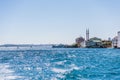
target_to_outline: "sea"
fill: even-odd
[[[104,48],[46,48],[42,49],[22,49],[4,50],[0,50],[0,80],[120,80],[120,49]]]

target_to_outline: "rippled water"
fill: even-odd
[[[67,49],[52,49],[34,50],[12,50],[0,51],[0,80],[120,80],[120,49],[86,49],[88,48],[82,49],[69,49],[65,48]]]

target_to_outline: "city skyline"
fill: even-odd
[[[116,36],[118,31],[120,31],[120,4],[119,6],[120,1],[118,0],[90,0],[62,0],[58,1],[54,0],[43,0],[45,1],[39,0],[0,0],[0,12],[1,10],[0,17],[0,44],[55,44],[57,43],[70,44],[74,43],[76,38],[80,36],[86,38],[86,29],[90,28],[89,29],[90,33],[90,38],[93,37],[98,37],[103,39],[107,39],[110,37],[112,38]]]

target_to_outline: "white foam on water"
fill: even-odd
[[[64,74],[57,74],[56,76],[59,78],[63,78],[66,77],[62,75]]]
[[[54,77],[50,80],[56,80],[58,79]]]
[[[23,78],[21,76],[17,76],[9,75],[8,76],[4,75],[5,76],[0,76],[0,80],[14,80],[19,78]]]
[[[10,68],[9,64],[0,64],[0,80],[12,80],[20,78],[22,78],[22,76],[18,76],[14,75],[14,71],[10,69]]]
[[[74,69],[77,70],[81,69],[80,68],[74,64],[71,64],[70,67],[71,67],[70,71]]]
[[[57,78],[62,79],[66,77],[62,74],[57,74],[56,76],[51,78],[51,80],[57,80],[59,79]]]
[[[61,69],[61,68],[52,68],[51,71],[55,72],[55,73],[58,73],[56,74],[56,78],[61,78],[61,79],[65,77],[64,74],[66,74],[72,71],[72,70],[80,70],[80,68],[74,64],[72,64],[68,67],[68,69]],[[57,62],[58,64],[63,64],[64,61]],[[54,78],[50,80],[54,80]],[[56,79],[55,80],[56,80]]]
[[[67,70],[58,68],[52,68],[51,70],[56,73],[63,73],[67,72]]]
[[[55,63],[58,65],[62,65],[63,63],[63,61],[60,61]]]
[[[26,65],[23,69],[27,71],[31,70],[31,68],[30,67],[26,67]]]
[[[37,67],[36,70],[38,71],[42,71],[42,68],[41,67]]]
[[[61,79],[66,77],[62,74],[64,73],[57,73],[55,76],[50,79],[51,80],[58,80],[58,78]],[[55,72],[56,72],[56,71],[55,70]],[[58,71],[57,70],[57,72],[58,72]]]
[[[49,67],[51,64],[49,63],[45,63],[44,62],[45,66]]]
[[[63,61],[55,62],[55,64],[60,65],[64,64],[66,61],[66,60]]]
[[[75,58],[77,56],[75,55],[71,54],[73,55],[68,55],[69,58]]]

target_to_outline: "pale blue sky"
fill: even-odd
[[[76,37],[82,36],[85,37],[85,32],[86,28],[90,28],[90,37],[94,37],[95,36],[99,37],[103,39],[108,39],[108,37],[113,37],[117,35],[117,31],[119,31],[120,29],[120,0],[0,0],[0,44],[7,44],[5,43],[12,44],[28,43],[33,44],[44,44],[61,43],[65,43],[70,44],[74,43]]]

